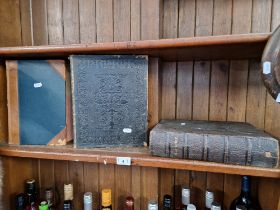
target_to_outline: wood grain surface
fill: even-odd
[[[0,45],[7,47],[25,45],[45,45],[47,46],[12,48],[0,48],[0,56],[32,57],[36,54],[42,58],[54,55],[65,59],[70,53],[100,53],[122,54],[133,53],[150,55],[149,68],[149,128],[153,127],[163,116],[181,119],[206,119],[250,122],[279,138],[279,125],[280,107],[267,95],[258,75],[258,65],[262,50],[269,36],[255,33],[269,33],[280,23],[279,14],[280,0],[224,0],[213,0],[209,1],[197,0],[153,0],[78,0],[43,0],[37,1],[19,0],[1,1]],[[135,165],[128,169],[110,164],[105,165],[99,153],[104,155],[104,151],[90,153],[64,148],[59,151],[46,148],[12,148],[12,146],[2,146],[0,150],[1,155],[21,156],[27,158],[4,157],[5,175],[5,189],[6,195],[4,202],[6,209],[11,209],[11,195],[23,190],[24,180],[31,177],[41,180],[41,185],[46,187],[50,183],[62,194],[63,183],[73,183],[77,190],[76,194],[81,202],[83,191],[93,191],[95,200],[94,209],[98,209],[101,188],[108,186],[113,188],[114,208],[121,207],[123,199],[128,193],[135,197],[135,210],[146,209],[149,199],[161,201],[164,193],[172,193],[172,185],[189,185],[193,196],[192,201],[201,208],[204,204],[204,193],[207,187],[216,191],[216,199],[223,204],[223,209],[227,210],[231,202],[240,192],[240,175],[230,174],[242,174],[273,177],[269,178],[256,177],[254,181],[263,210],[279,209],[279,169],[268,169],[233,167],[218,164],[213,166],[203,162],[195,163],[187,161],[154,159],[146,152],[136,155]],[[129,153],[106,151],[106,160],[110,163],[114,163],[116,156]],[[0,115],[1,125],[7,129],[7,115],[4,110]],[[43,167],[50,167],[52,175],[48,178],[44,175]],[[172,40],[145,41],[177,37],[184,38],[176,41]],[[119,174],[126,174],[129,184],[124,186],[125,180]],[[5,74],[0,74],[1,82],[5,82]],[[75,200],[78,209],[82,209],[82,204]],[[103,44],[99,42],[125,41]],[[0,105],[5,111],[5,100]],[[82,45],[62,46],[69,43]],[[156,165],[167,169],[152,168]],[[132,40],[143,40],[139,42],[126,42]],[[257,58],[251,61],[244,60],[248,58]],[[187,170],[197,170],[201,172],[191,172]],[[58,45],[54,47],[47,44]],[[234,58],[239,60],[228,60]],[[239,35],[253,33],[249,35]]]
[[[18,85],[18,65],[17,61],[6,61],[6,65],[7,85],[7,96],[8,116],[8,135],[9,133],[8,142],[11,144],[20,144],[19,115],[19,106]]]

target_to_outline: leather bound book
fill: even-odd
[[[128,146],[143,146],[147,138],[147,89],[148,67],[148,60],[146,56],[118,55],[74,55],[70,57],[72,86],[74,133],[74,141],[76,147],[105,147]]]
[[[150,133],[150,150],[152,155],[166,157],[186,159],[206,161],[230,164],[254,166],[273,168],[278,167],[279,157],[279,141],[264,132],[247,123],[231,122],[196,121],[172,120],[163,120],[154,127]]]
[[[72,140],[72,117],[69,113],[71,109],[71,101],[69,79],[70,74],[66,69],[65,62],[62,60],[6,60],[7,80],[8,112],[9,144],[35,145],[65,145],[67,141]]]

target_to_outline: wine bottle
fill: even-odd
[[[25,200],[25,194],[23,193],[19,193],[21,194],[16,195],[15,200],[15,209],[18,210],[25,210],[26,201]]]
[[[214,200],[214,193],[212,191],[206,190],[205,197],[205,210],[211,210],[211,206]]]
[[[91,192],[86,192],[84,195],[84,210],[90,210],[94,209],[92,208],[93,204],[92,206],[93,201],[92,194]]]
[[[158,203],[155,201],[150,201],[148,204],[148,210],[158,210]]]
[[[193,204],[188,204],[187,206],[187,210],[196,210],[196,206]]]
[[[134,201],[133,197],[129,196],[128,196],[125,201],[125,210],[134,210]]]
[[[254,210],[261,210],[261,208],[258,204],[258,202],[256,202],[254,203],[251,197],[250,192],[250,177],[246,176],[243,176],[242,179],[241,188],[241,192],[239,196],[231,202],[230,210],[236,210],[236,208],[238,205],[246,207],[247,209]]]
[[[26,210],[38,210],[37,197],[36,187],[36,183],[34,179],[29,179],[25,181],[26,198]]]
[[[220,204],[216,202],[212,202],[211,206],[211,210],[221,210],[221,205]]]
[[[187,205],[190,204],[190,189],[187,187],[182,187],[181,196],[182,210],[186,210],[187,209]]]
[[[166,210],[171,210],[172,208],[172,196],[170,195],[164,195],[163,204],[163,209]]]
[[[64,201],[63,206],[64,210],[72,210],[74,209],[73,202],[72,203],[73,199],[73,185],[71,184],[64,184]]]
[[[112,194],[111,189],[103,189],[102,192],[102,206],[101,210],[112,210],[112,202],[111,198]]]

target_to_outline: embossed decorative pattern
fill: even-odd
[[[100,55],[90,56],[81,55],[79,56],[71,56],[72,87],[74,111],[74,121],[75,143],[76,147],[108,147],[124,145],[141,146],[146,142],[147,130],[147,82],[148,64],[147,57],[143,56],[105,56]]]

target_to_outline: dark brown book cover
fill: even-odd
[[[231,164],[254,166],[273,168],[278,167],[279,155],[279,141],[264,132],[247,123],[231,122],[192,121],[178,120],[163,120],[153,128],[150,134],[150,150],[152,155],[166,157],[199,160]]]

